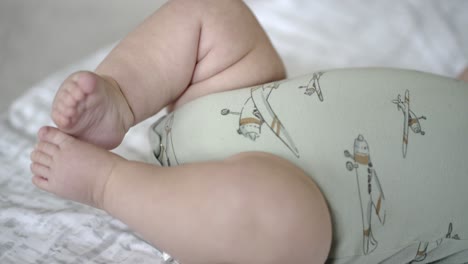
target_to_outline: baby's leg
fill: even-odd
[[[52,116],[59,129],[86,141],[109,149],[118,146],[129,127],[156,113],[168,104],[173,103],[176,107],[196,97],[215,92],[249,86],[283,78],[285,74],[282,63],[263,30],[249,10],[241,0],[205,0],[189,1],[175,0],[170,1],[151,16],[132,32],[113,50],[97,69],[96,74],[89,72],[79,72],[72,75],[62,84],[54,102]]]
[[[222,161],[197,163],[168,168],[128,161],[100,148],[78,140],[55,129],[46,127],[39,131],[40,143],[32,155],[34,177],[33,182],[42,189],[70,199],[101,208],[125,222],[152,244],[168,252],[182,263],[324,263],[331,243],[331,229],[330,216],[324,199],[316,185],[302,170],[285,160],[269,154],[252,152],[236,155]]]

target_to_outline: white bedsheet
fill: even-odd
[[[468,25],[468,1],[363,1],[313,1],[251,0],[247,2],[266,29],[284,61],[291,76],[326,68],[365,66],[388,66],[416,69],[455,77],[466,65],[462,40],[467,38],[456,34],[463,25]],[[121,222],[96,209],[60,199],[37,189],[30,183],[29,154],[35,142],[35,133],[41,125],[52,124],[49,116],[50,106],[56,90],[67,75],[76,70],[86,69],[93,70],[111,49],[107,47],[59,72],[55,73],[36,85],[12,104],[8,113],[0,116],[0,263],[162,263],[161,254],[136,236]],[[123,144],[115,151],[129,159],[145,161],[151,159],[150,149],[146,139],[146,129],[156,117],[133,128],[126,137]]]
[[[99,210],[69,201],[59,199],[34,187],[31,183],[31,176],[29,170],[29,154],[34,144],[34,139],[19,132],[11,126],[4,115],[0,120],[0,181],[0,263],[4,264],[15,263],[135,263],[162,263],[159,252],[132,233],[124,224]]]

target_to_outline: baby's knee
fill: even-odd
[[[231,164],[229,172],[232,178],[237,178],[241,182],[237,191],[239,196],[244,201],[242,214],[235,214],[239,223],[250,232],[250,236],[257,239],[258,243],[251,247],[252,253],[245,256],[257,255],[259,263],[324,263],[331,245],[331,224],[330,215],[325,200],[317,186],[301,169],[284,159],[265,153],[242,153],[227,159],[226,162]]]
[[[208,0],[186,1],[180,0],[172,4],[192,13],[189,19],[197,18],[196,22],[200,24],[200,33],[197,45],[197,60],[190,84],[183,95],[174,103],[176,108],[196,98],[212,93],[247,87],[282,79],[286,77],[285,69],[282,61],[263,29],[251,11],[241,0]]]

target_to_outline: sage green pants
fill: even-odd
[[[350,69],[319,72],[297,78],[205,96],[189,103],[155,123],[150,132],[154,153],[163,166],[173,166],[189,162],[224,159],[240,152],[261,151],[272,153],[287,159],[303,169],[317,183],[327,200],[332,216],[334,236],[329,263],[428,263],[438,260],[442,263],[464,263],[468,261],[468,85],[460,81],[413,71],[382,69]]]

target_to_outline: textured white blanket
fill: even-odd
[[[266,29],[284,61],[290,77],[324,68],[367,66],[386,66],[416,69],[455,77],[466,65],[461,36],[456,34],[461,25],[468,25],[468,1],[459,0],[455,1],[323,1],[250,0],[248,3]],[[35,142],[35,133],[41,125],[52,124],[49,115],[51,103],[56,90],[67,75],[76,70],[87,69],[92,70],[110,50],[108,46],[86,59],[52,75],[32,88],[12,104],[9,113],[0,117],[0,263],[162,263],[161,254],[136,236],[123,224],[101,211],[71,202],[62,200],[35,188],[30,182],[29,163],[29,154]],[[146,161],[151,158],[149,146],[146,137],[146,129],[156,117],[132,129],[116,152],[130,159]]]

